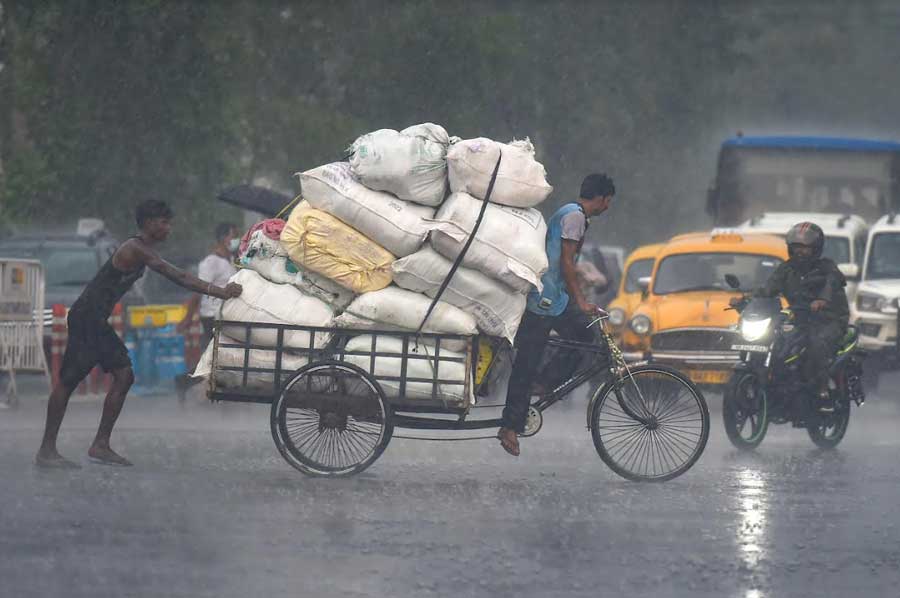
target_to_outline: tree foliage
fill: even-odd
[[[900,51],[900,12],[891,3],[662,1],[542,2],[258,2],[250,0],[199,2],[68,0],[0,0],[0,222],[28,225],[67,222],[80,215],[100,215],[122,233],[130,224],[132,206],[147,195],[171,200],[182,219],[181,240],[195,246],[205,244],[211,221],[225,216],[214,194],[229,184],[262,180],[280,189],[294,190],[291,173],[339,158],[356,136],[379,127],[401,128],[422,121],[438,122],[459,137],[483,135],[502,140],[531,136],[557,190],[547,210],[573,197],[584,173],[606,170],[617,179],[620,200],[609,216],[615,226],[596,228],[593,234],[628,245],[708,223],[702,207],[720,139],[736,130],[897,135],[896,108],[900,86],[891,75]]]

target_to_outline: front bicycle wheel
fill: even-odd
[[[600,457],[615,473],[629,480],[661,482],[675,478],[690,469],[699,458],[705,448],[709,433],[709,411],[703,395],[687,378],[675,369],[659,365],[645,365],[632,368],[629,375],[601,387],[594,398],[590,420],[593,442]]]

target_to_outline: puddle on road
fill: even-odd
[[[751,587],[738,594],[743,598],[766,598],[762,590],[755,585],[761,559],[766,556],[766,540],[769,497],[765,480],[759,471],[751,468],[743,468],[736,473],[737,487],[738,512],[740,519],[736,538],[743,571],[746,579]]]

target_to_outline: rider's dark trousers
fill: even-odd
[[[506,403],[502,417],[503,427],[510,428],[519,433],[523,432],[529,406],[531,387],[538,373],[544,351],[550,332],[554,331],[563,339],[585,342],[592,342],[594,338],[593,332],[587,327],[591,319],[571,302],[565,312],[558,316],[542,316],[526,311],[515,338],[516,353],[508,387]],[[573,374],[577,367],[581,357],[578,351],[570,350],[560,350],[541,372],[549,384],[560,383]]]
[[[828,368],[831,360],[834,356],[839,342],[846,332],[846,323],[842,321],[818,321],[809,328],[808,335],[807,352],[804,370],[804,376],[806,380],[817,385],[817,389],[824,389],[828,382]]]

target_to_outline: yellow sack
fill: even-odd
[[[388,286],[392,280],[391,264],[397,259],[392,254],[354,229],[324,211],[314,209],[304,200],[293,209],[281,235],[281,244],[296,264],[322,275],[359,294],[379,290]]]

